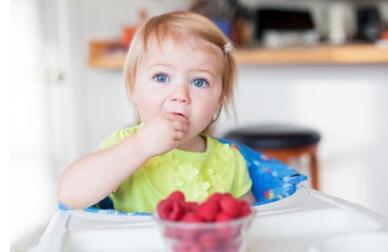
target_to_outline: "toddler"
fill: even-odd
[[[244,159],[239,150],[210,136],[221,111],[231,105],[235,81],[236,67],[231,52],[232,46],[224,34],[209,20],[201,15],[190,12],[174,12],[151,18],[135,35],[127,55],[124,70],[127,92],[136,111],[137,123],[133,126],[115,131],[100,144],[97,151],[75,161],[65,171],[60,181],[59,192],[59,201],[69,208],[84,208],[105,200],[111,202],[114,209],[132,212],[153,212],[158,202],[176,190],[182,191],[188,201],[202,201],[215,192],[228,192],[236,197],[254,201],[251,191],[252,183]]]

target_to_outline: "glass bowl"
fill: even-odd
[[[207,222],[199,223],[177,222],[160,219],[156,213],[154,216],[160,230],[163,238],[169,250],[173,252],[187,252],[191,251],[202,252],[208,251],[217,252],[240,252],[244,250],[248,232],[255,216],[255,210],[252,208],[251,214],[241,218],[223,222]]]

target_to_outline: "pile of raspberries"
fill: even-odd
[[[240,200],[236,199],[229,193],[214,193],[204,202],[200,203],[196,202],[186,202],[184,194],[180,191],[174,191],[165,199],[159,202],[157,206],[157,211],[160,218],[164,220],[175,221],[179,221],[192,223],[205,222],[222,222],[243,217],[249,215],[251,212],[251,208],[249,204],[246,200]]]
[[[186,202],[184,194],[179,191],[175,191],[166,198],[158,203],[157,208],[157,212],[160,219],[175,222],[184,223],[188,225],[181,226],[167,225],[163,231],[164,235],[173,240],[171,249],[175,252],[182,252],[195,251],[199,252],[208,251],[215,251],[224,252],[228,251],[235,252],[240,251],[243,239],[241,230],[246,223],[234,223],[229,226],[227,222],[250,215],[252,212],[250,205],[246,200],[238,200],[228,193],[214,193],[205,201],[201,203],[195,202]],[[206,225],[202,229],[200,225],[190,226],[190,223],[207,223],[220,223],[220,226],[215,225],[213,229]]]

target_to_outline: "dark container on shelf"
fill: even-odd
[[[369,6],[365,7],[359,7],[356,12],[357,26],[357,34],[356,38],[363,41],[374,42],[378,40],[379,39],[382,28],[382,22],[379,10],[378,11],[377,7],[372,6]]]

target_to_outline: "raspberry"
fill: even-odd
[[[217,202],[217,204],[222,197],[224,195],[220,193],[214,193],[208,198],[208,202],[209,200],[213,201],[213,200]]]
[[[239,217],[240,213],[240,206],[237,200],[233,198],[233,196],[229,194],[224,194],[220,200],[220,203],[219,203],[222,210],[224,212],[230,215],[234,218],[235,218]]]
[[[190,250],[184,252],[190,252],[188,251],[193,252],[201,252],[203,251],[199,245],[195,243],[194,243],[190,245],[192,246],[191,247]]]
[[[169,216],[168,215],[168,219],[173,221],[177,221],[181,220],[185,213],[184,209],[180,201],[174,200],[172,200],[172,209]]]
[[[217,237],[213,234],[209,233],[204,233],[199,237],[198,241],[201,245],[201,247],[209,249],[216,248],[218,245],[219,241]]]
[[[180,191],[175,191],[171,193],[168,197],[168,199],[176,200],[181,201],[183,201],[181,202],[185,201],[185,197],[183,193]]]
[[[202,222],[202,218],[201,218],[196,214],[192,212],[185,212],[187,213],[183,216],[182,220],[183,222],[196,223]]]
[[[177,230],[179,233],[177,237],[181,240],[186,242],[187,243],[196,243],[197,237],[198,239],[199,232],[198,230],[194,230],[190,229],[187,230],[183,229],[184,230],[179,229]]]
[[[230,226],[226,226],[224,227],[220,227],[217,231],[220,238],[220,239],[224,241],[224,244],[229,242],[230,241],[239,236],[241,226],[240,228],[240,226],[228,227]]]
[[[168,218],[172,211],[173,207],[173,201],[169,200],[170,199],[167,199],[160,201],[157,206],[157,211],[161,219],[168,219]]]
[[[233,219],[233,216],[230,215],[224,212],[219,212],[221,213],[218,213],[215,219],[216,222],[221,222],[228,221]]]
[[[198,216],[204,220],[209,222],[214,220],[216,216],[220,209],[219,208],[218,204],[214,201],[207,201],[201,204],[200,204],[197,210],[197,212]]]
[[[198,208],[199,204],[196,202],[183,202],[183,205],[187,213],[188,212],[195,212]]]

